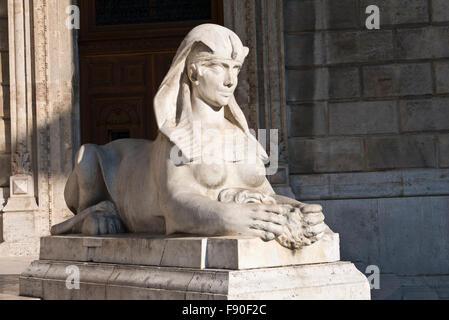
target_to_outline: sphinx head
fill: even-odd
[[[230,37],[228,42],[215,47],[219,49],[214,51],[203,43],[199,42],[195,44],[186,60],[186,71],[191,84],[192,95],[199,98],[215,109],[228,105],[233,95],[238,83],[238,76],[243,64],[243,59],[237,59],[240,55],[234,51],[239,47],[233,44]]]

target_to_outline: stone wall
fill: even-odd
[[[372,290],[373,298],[449,298],[449,48],[449,0],[284,0],[284,22],[288,115],[289,156],[292,188],[298,199],[324,204],[328,224],[341,235],[342,258],[355,262],[363,273],[367,265],[377,265],[382,273],[380,290]],[[373,3],[380,8],[380,30],[367,30],[365,26],[365,8]]]
[[[0,0],[0,243],[3,239],[2,232],[2,222],[1,211],[6,200],[9,194],[8,188],[9,184],[9,179],[11,167],[10,144],[10,130],[9,95],[9,73],[8,44],[8,35],[7,0]]]

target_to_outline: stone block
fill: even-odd
[[[397,96],[420,95],[433,93],[433,84],[431,67],[431,63],[419,63],[415,64],[401,64],[363,67],[364,97],[380,97]]]
[[[360,96],[359,72],[357,68],[345,68],[333,67],[331,68],[309,68],[298,70],[287,70],[287,99],[290,101],[302,101],[341,98],[351,98]]]
[[[443,93],[449,93],[449,62],[435,62],[435,66],[436,86],[436,92],[440,94]],[[448,4],[449,6],[449,1]]]
[[[8,19],[4,18],[0,18],[0,51],[8,51],[9,47],[8,34]]]
[[[380,260],[379,267],[383,273],[394,273],[404,275],[449,274],[449,235],[447,231],[449,227],[449,197],[409,197],[401,198],[379,199],[378,207],[379,213],[379,244]],[[405,249],[404,244],[407,244]]]
[[[0,0],[0,18],[7,18],[8,14],[8,6],[7,4],[8,0]]]
[[[359,171],[364,168],[363,151],[363,142],[361,138],[328,138],[306,139],[293,138],[289,140],[290,146],[290,173],[332,172],[347,171]]]
[[[369,169],[382,169],[405,168],[436,168],[435,145],[434,137],[426,135],[413,135],[411,136],[372,137],[366,139],[366,151],[367,165]]]
[[[291,105],[288,107],[289,111],[289,136],[296,137],[304,137],[313,136],[326,135],[328,131],[327,126],[327,118],[326,105],[323,101],[323,103],[314,103],[298,105]]]
[[[363,198],[389,197],[402,195],[402,176],[401,172],[395,171],[390,171],[388,172],[372,172],[350,173],[334,174],[330,175],[329,181],[331,188],[331,198],[336,199]]]
[[[9,185],[9,178],[11,174],[11,155],[9,154],[0,154],[0,185],[1,187],[5,187]]]
[[[331,229],[339,230],[342,244],[341,249],[341,255],[342,259],[351,259],[355,262],[362,262],[367,265],[374,264],[380,266],[382,271],[382,265],[380,264],[379,249],[378,245],[379,241],[378,236],[379,232],[378,221],[378,206],[377,199],[347,199],[345,200],[338,200],[318,201],[323,207],[326,218],[326,222]]]
[[[0,117],[0,153],[10,153],[11,149],[11,131],[10,120],[4,120]]]
[[[146,235],[137,235],[127,234],[119,236],[101,237],[65,236],[45,237],[41,239],[41,245],[40,260],[89,261],[99,263],[107,263],[137,265],[146,265],[170,267],[196,268],[201,269],[207,268],[232,269],[236,270],[313,263],[321,263],[339,261],[338,235],[328,231],[323,239],[310,246],[294,252],[281,246],[275,241],[265,242],[257,238],[237,237],[219,237],[215,238],[183,237],[159,238]]]
[[[338,235],[328,230],[323,239],[308,247],[304,247],[295,253],[290,250],[280,246],[277,242],[273,241],[266,243],[258,239],[229,239],[212,238],[208,239],[207,255],[208,259],[207,263],[210,268],[219,269],[229,269],[236,270],[275,266],[295,265],[313,263],[318,263],[339,261],[339,256]]]
[[[290,175],[290,182],[292,189],[295,194],[296,198],[302,201],[305,201],[313,199],[329,199],[331,194],[331,189],[329,181],[331,175],[327,174],[312,174],[308,175]]]
[[[402,196],[403,192],[402,171],[387,171],[385,172],[354,172],[342,173],[303,175],[294,175],[290,178],[292,182],[292,187],[298,199],[303,200],[328,199],[348,199],[371,198]]]
[[[402,169],[400,170],[379,171],[373,172],[343,173],[325,174],[297,175],[291,176],[291,184],[297,198],[301,200],[332,199],[347,199],[370,198],[392,197],[409,196],[432,196],[449,194],[449,170],[445,169]]]
[[[322,3],[324,14],[324,28],[328,30],[331,29],[356,29],[360,26],[357,12],[358,6],[357,0],[341,0],[337,1],[331,0],[324,0]]]
[[[359,68],[334,67],[329,69],[329,98],[333,99],[344,98],[354,98],[360,96],[360,85]]]
[[[380,27],[395,25],[406,24],[429,23],[428,0],[377,0],[374,2],[370,0],[362,0],[360,7],[362,17],[367,17],[365,11],[368,6],[374,4],[378,6],[380,10]]]
[[[298,66],[319,65],[324,64],[324,53],[323,38],[322,33],[305,33],[307,34],[293,35],[285,35],[285,44],[286,66]]]
[[[24,296],[38,297],[47,300],[57,299],[72,300],[108,300],[153,299],[157,300],[168,299],[188,300],[195,299],[257,300],[326,299],[370,299],[369,283],[364,275],[357,270],[353,264],[346,262],[341,262],[244,270],[235,271],[229,270],[209,270],[123,265],[109,265],[90,263],[52,261],[48,270],[43,277],[39,269],[41,263],[47,267],[48,261],[35,261],[20,278],[20,294]],[[80,290],[68,290],[64,283],[67,277],[66,268],[70,265],[80,268]],[[35,280],[41,280],[43,290],[30,292],[27,288],[27,284]]]
[[[10,98],[9,85],[1,85],[0,83],[0,118],[9,118],[10,114]]]
[[[449,2],[445,0],[432,0],[432,21],[435,22],[448,22],[449,20]]]
[[[297,1],[289,0],[284,2],[284,16],[285,30],[288,32],[309,31],[318,30],[339,29],[358,28],[359,26],[357,7],[357,0],[342,0],[338,1],[330,0],[311,0]]]
[[[331,135],[371,134],[380,133],[394,133],[398,132],[397,109],[395,101],[365,101],[361,102],[353,102],[333,103],[329,104],[329,129]]]
[[[382,273],[397,274],[406,276],[448,274],[449,268],[447,262],[449,258],[449,217],[447,213],[449,209],[449,197],[420,197],[365,199],[323,200],[314,202],[323,204],[327,225],[340,234],[342,260],[350,259],[355,262],[361,262],[365,265],[377,265]]]
[[[449,56],[449,42],[441,39],[449,39],[449,26],[430,26],[426,27],[411,29],[398,29],[397,34],[398,43],[397,50],[397,58],[402,59],[421,59],[444,58]]]
[[[283,7],[284,17],[284,30],[287,32],[310,31],[322,29],[323,22],[323,18],[322,14],[317,7],[317,1],[313,0],[298,1],[294,0],[283,0],[284,9]]]
[[[8,52],[3,51],[0,51],[0,84],[9,82],[9,56]]]
[[[449,130],[449,98],[444,98],[434,97],[430,99],[408,100],[404,100],[400,102],[401,131],[406,132],[432,131],[445,130]]]
[[[3,237],[6,242],[13,243],[24,243],[28,244],[32,243],[36,241],[36,236],[34,230],[34,216],[33,212],[25,212],[21,213],[17,212],[11,213],[7,212],[3,212]]]
[[[286,70],[287,88],[287,101],[299,101],[316,100],[327,99],[328,97],[329,74],[327,68],[306,68],[308,69],[294,70]]]
[[[449,168],[449,134],[439,135],[439,166],[442,168]]]
[[[449,194],[449,170],[445,169],[414,169],[410,170],[402,170],[403,192],[403,196],[423,196],[442,195]]]
[[[392,31],[388,30],[377,30],[375,31],[352,31],[330,32],[326,33],[327,53],[327,63],[333,64],[378,61],[390,60],[394,58],[393,39]]]

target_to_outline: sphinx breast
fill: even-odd
[[[218,164],[198,164],[193,166],[193,171],[195,179],[202,185],[207,188],[214,189],[218,188],[222,186],[226,180],[227,176],[227,171],[226,166]]]
[[[265,182],[266,172],[265,167],[261,164],[254,164],[236,163],[236,170],[240,180],[241,180],[246,187],[252,187],[252,188],[261,186]]]

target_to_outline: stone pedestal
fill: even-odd
[[[130,235],[95,237],[86,237],[75,235],[46,237],[41,239],[40,260],[34,261],[20,277],[20,295],[45,299],[370,299],[369,283],[364,275],[356,269],[352,262],[339,262],[339,236],[329,231],[323,239],[313,245],[294,252],[282,247],[276,241],[266,242],[259,239],[242,237],[154,237],[147,235]],[[76,274],[73,270],[79,271],[79,289],[70,284]]]

